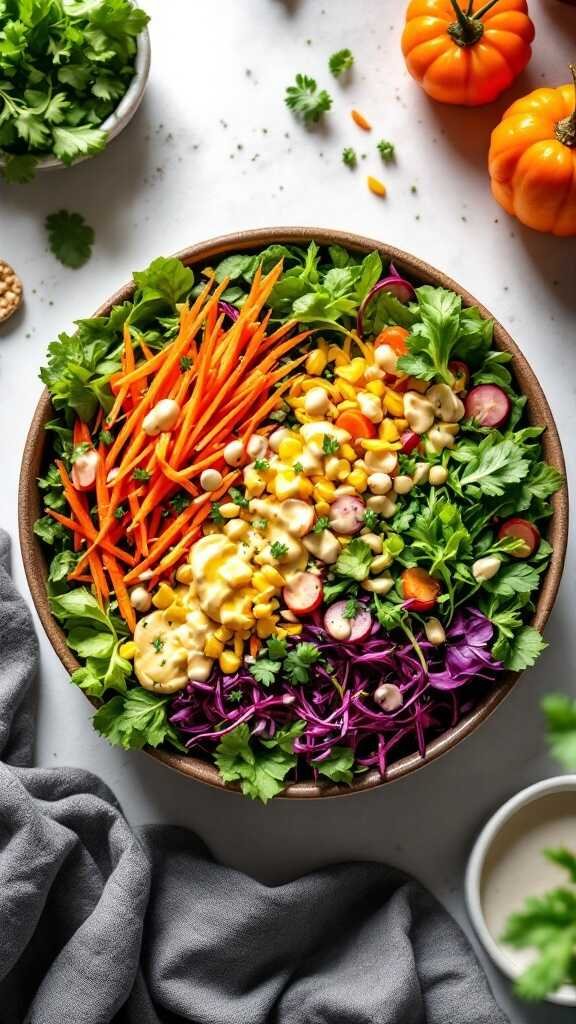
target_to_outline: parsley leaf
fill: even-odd
[[[535,628],[526,625],[521,628],[507,641],[500,641],[493,649],[494,656],[503,661],[506,668],[512,671],[521,671],[534,665],[539,656],[548,645],[543,639],[541,635]]]
[[[137,466],[134,470],[132,475],[134,480],[137,481],[146,482],[150,480],[151,476],[151,472],[145,469]]]
[[[254,463],[254,468],[258,471],[265,471],[269,469],[270,464],[268,460],[264,458],[257,458]]]
[[[85,221],[80,214],[62,210],[46,217],[46,229],[48,233],[51,251],[64,266],[77,269],[84,265],[90,258],[94,241],[94,231]]]
[[[288,553],[288,546],[281,542],[276,541],[271,544],[270,549],[271,554],[274,559],[279,559]]]
[[[126,681],[132,673],[132,664],[120,656],[119,647],[126,632],[125,623],[102,610],[93,595],[85,588],[77,588],[49,598],[52,612],[64,625],[69,645],[82,658],[86,659],[86,664],[72,674],[71,681],[90,695],[101,698],[108,689],[114,689],[122,693],[126,692]]]
[[[336,573],[341,576],[349,577],[359,582],[365,580],[368,576],[371,563],[373,558],[373,554],[369,546],[363,541],[359,539],[354,539],[346,546],[339,556],[334,567]]]
[[[377,148],[383,160],[386,164],[393,162],[395,159],[395,146],[389,141],[382,139],[377,144]]]
[[[342,162],[347,166],[352,169],[357,166],[357,155],[355,151],[352,147],[345,147],[342,152]]]
[[[354,57],[350,49],[346,48],[333,53],[330,57],[328,63],[330,72],[337,78],[341,76],[345,72],[351,69],[354,63]]]
[[[304,728],[304,722],[298,721],[292,725],[278,730],[272,739],[261,741],[251,738],[248,726],[243,723],[222,737],[215,751],[214,758],[222,779],[227,782],[238,781],[244,794],[265,804],[283,789],[286,776],[296,765],[296,756],[293,751],[294,742]]]
[[[510,597],[514,594],[528,593],[539,586],[540,579],[539,574],[533,567],[526,563],[519,562],[507,564],[501,567],[496,576],[486,582],[483,587],[489,592],[504,597]]]
[[[313,531],[315,533],[320,533],[329,528],[330,524],[330,520],[328,516],[320,516],[317,520],[314,526]]]
[[[288,654],[283,664],[283,669],[290,681],[296,684],[304,684],[309,682],[310,676],[309,670],[320,658],[320,652],[314,644],[310,643],[300,643],[293,649]]]
[[[568,770],[576,771],[576,700],[572,700],[567,696],[559,694],[551,694],[543,699],[542,706],[547,722],[547,737],[552,755],[564,765]]]
[[[323,434],[322,447],[325,454],[330,455],[336,454],[338,451],[340,446],[339,442],[336,438],[332,438],[329,434]]]
[[[354,619],[358,614],[360,606],[360,601],[355,597],[351,597],[347,602],[342,616],[346,619]]]
[[[523,456],[522,448],[510,440],[505,440],[494,444],[479,447],[477,453],[466,466],[459,482],[462,489],[475,485],[481,493],[490,496],[499,496],[503,494],[507,485],[520,482],[528,473],[531,464]]]
[[[98,709],[93,719],[94,728],[112,744],[127,749],[140,749],[146,746],[157,747],[168,740],[179,749],[184,749],[174,728],[168,720],[169,698],[162,698],[141,688],[137,688],[114,697]]]
[[[229,492],[231,500],[242,508],[249,508],[249,501],[241,491],[237,488],[232,487]]]
[[[254,663],[249,666],[250,673],[258,683],[266,687],[272,685],[275,681],[277,675],[280,671],[282,667],[281,662],[264,657],[259,657]]]
[[[297,116],[301,117],[306,124],[314,124],[331,108],[332,100],[328,93],[324,90],[318,91],[316,80],[304,74],[297,74],[295,80],[296,84],[286,89],[285,102],[288,107]]]
[[[212,502],[209,517],[212,521],[220,525],[224,523],[225,519],[220,510],[220,505],[216,502]]]
[[[336,783],[343,783],[350,784],[353,779],[352,767],[355,759],[354,752],[350,747],[336,746],[332,749],[329,757],[319,762],[313,764],[320,775],[324,775]]]

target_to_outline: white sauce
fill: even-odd
[[[527,897],[542,895],[551,889],[567,884],[567,873],[543,856],[544,849],[563,847],[576,851],[576,792],[550,793],[538,798],[519,810],[504,826],[491,845],[484,864],[480,886],[481,903],[486,925],[516,973],[525,968],[535,959],[536,953],[531,950],[516,950],[500,941],[509,915],[522,909]]]

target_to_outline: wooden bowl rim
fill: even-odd
[[[400,272],[416,282],[445,287],[460,295],[465,305],[474,305],[495,323],[494,341],[497,348],[512,353],[514,375],[521,390],[527,397],[528,420],[546,427],[542,441],[545,460],[565,475],[565,466],[561,443],[552,413],[534,372],[510,335],[483,305],[447,275],[417,257],[384,243],[352,233],[311,227],[272,227],[236,232],[190,246],[175,254],[187,265],[208,264],[222,255],[249,249],[261,249],[271,244],[306,244],[313,239],[321,245],[337,244],[354,251],[378,250],[385,260],[392,260]],[[40,511],[39,491],[36,485],[45,449],[45,424],[52,414],[50,398],[45,389],[38,403],[25,444],[21,468],[18,501],[19,533],[25,572],[34,604],[47,636],[65,668],[71,673],[80,665],[66,643],[64,632],[50,611],[46,590],[47,564],[39,541],[33,532],[33,524]],[[303,799],[347,796],[390,783],[422,768],[450,750],[479,727],[511,691],[521,673],[506,672],[490,692],[486,700],[452,728],[429,743],[425,759],[416,752],[391,765],[385,780],[373,769],[346,788],[309,782],[291,783],[283,792],[282,797]],[[553,554],[540,591],[532,624],[542,632],[549,617],[560,585],[568,538],[568,495],[566,483],[553,499],[554,513],[550,521],[548,538],[553,546]],[[239,792],[239,787],[222,782],[214,765],[195,757],[186,757],[174,752],[145,748],[146,754],[183,775],[217,788]],[[107,315],[111,307],[130,298],[134,289],[132,281],[121,288],[99,307],[94,316]]]

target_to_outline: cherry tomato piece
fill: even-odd
[[[521,518],[511,518],[502,524],[498,531],[498,539],[503,539],[507,537],[519,539],[523,541],[523,547],[515,551],[509,552],[511,556],[520,559],[527,558],[533,555],[540,545],[541,537],[539,530],[532,522]]]
[[[400,326],[390,326],[383,329],[377,337],[374,343],[374,347],[385,344],[390,346],[398,356],[407,354],[407,346],[406,342],[411,333],[408,330]]]
[[[401,576],[403,599],[410,602],[410,609],[416,611],[429,611],[434,607],[441,590],[440,583],[436,580],[425,570],[419,567],[405,569]]]

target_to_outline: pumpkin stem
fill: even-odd
[[[471,17],[469,13],[464,13],[458,0],[450,0],[456,16],[456,21],[449,26],[447,31],[457,45],[461,47],[466,47],[471,46],[478,42],[483,35],[484,29],[481,21],[477,20],[477,16]]]
[[[487,14],[492,7],[494,7],[499,0],[490,0],[481,9],[474,13],[473,18],[479,20]]]
[[[571,115],[557,123],[555,129],[555,135],[558,141],[570,148],[576,148],[576,64],[571,64],[570,69],[574,81],[575,97],[574,109]]]

